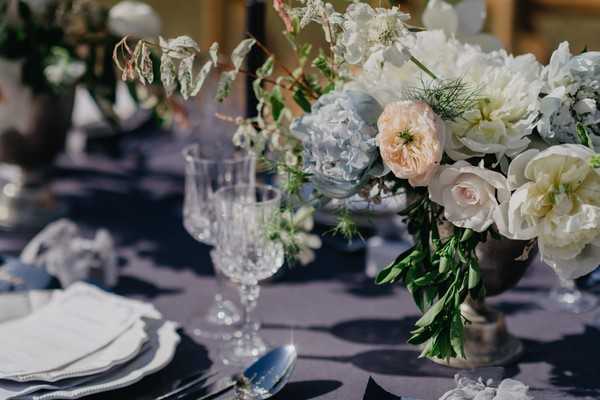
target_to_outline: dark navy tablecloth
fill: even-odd
[[[127,389],[95,396],[96,399],[149,399],[165,390],[177,378],[207,367],[219,368],[216,356],[217,344],[195,338],[192,333],[193,321],[210,301],[215,289],[207,247],[195,242],[185,231],[181,222],[183,166],[179,151],[189,139],[176,140],[161,133],[124,143],[125,155],[117,159],[90,157],[74,160],[65,157],[59,162],[54,181],[55,192],[70,206],[69,217],[91,231],[103,227],[109,229],[116,241],[120,258],[121,280],[115,291],[121,295],[153,302],[167,318],[180,322],[184,330],[183,340],[173,361],[166,369]],[[274,280],[263,287],[257,314],[263,323],[263,335],[274,346],[294,341],[299,351],[300,358],[292,381],[277,399],[362,399],[370,376],[387,392],[427,400],[434,400],[452,387],[455,371],[418,358],[419,351],[405,343],[410,329],[418,315],[410,297],[402,287],[376,287],[364,275],[365,252],[345,253],[326,243],[313,265],[285,270]],[[521,380],[536,390],[539,399],[551,398],[550,391],[558,398],[600,398],[600,332],[586,323],[592,319],[592,314],[576,315],[546,311],[542,307],[555,278],[549,268],[538,262],[515,289],[490,301],[505,313],[510,330],[525,342],[526,352],[520,362],[503,370],[503,375]],[[0,232],[0,253],[17,254],[28,239],[27,235]]]

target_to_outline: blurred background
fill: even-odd
[[[596,50],[600,49],[600,0],[488,0],[488,20],[486,30],[499,38],[507,50],[518,54],[530,52],[536,55],[540,62],[546,62],[552,52],[562,40],[571,42],[573,51],[578,52],[587,47]],[[201,43],[201,48],[205,48],[215,41],[220,42],[224,50],[231,50],[245,33],[245,22],[246,0],[147,0],[163,18],[163,31],[166,36],[189,34]],[[282,26],[273,9],[269,5],[267,19],[267,42],[276,54],[283,54],[288,50],[285,40],[280,33]],[[415,16],[420,16],[428,0],[398,0],[401,8]],[[100,0],[102,4],[113,5],[118,0]],[[331,2],[340,6],[348,0],[335,0]],[[384,0],[371,0],[372,5],[377,6]],[[419,25],[420,20],[416,18],[412,22]],[[320,37],[317,32],[313,32],[316,38]]]

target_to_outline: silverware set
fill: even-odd
[[[212,382],[212,379],[219,376],[219,371],[211,372],[200,372],[180,381],[175,389],[155,399],[156,400],[212,400],[228,395],[227,399],[254,400],[266,400],[278,393],[288,382],[296,364],[297,358],[297,351],[293,345],[276,348],[265,354],[247,368],[240,375],[225,377]],[[215,389],[206,394],[206,390],[214,385]]]

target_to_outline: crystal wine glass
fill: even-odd
[[[186,165],[185,194],[183,212],[184,226],[190,235],[200,242],[209,245],[214,245],[216,232],[215,227],[217,222],[214,207],[214,193],[223,186],[240,184],[255,185],[255,158],[251,155],[233,154],[216,146],[201,146],[197,144],[185,148],[183,153]],[[215,268],[215,274],[217,285],[217,291],[214,300],[207,313],[198,321],[194,321],[194,334],[200,336],[211,339],[225,339],[231,336],[232,326],[240,321],[240,313],[233,302],[224,298],[225,281],[219,269]]]
[[[270,186],[261,186],[238,185],[220,189],[214,197],[218,223],[218,238],[215,251],[216,257],[220,260],[216,265],[225,275],[238,284],[241,302],[244,310],[243,325],[241,330],[233,339],[224,345],[221,354],[224,363],[230,365],[247,365],[267,351],[267,346],[258,333],[259,324],[252,321],[251,313],[256,306],[260,291],[259,282],[272,276],[283,266],[284,250],[281,244],[269,238],[269,227],[280,207],[281,192]]]
[[[573,313],[578,314],[584,313],[592,310],[598,305],[598,301],[596,297],[580,290],[576,287],[575,281],[559,278],[561,284],[551,290],[549,296],[551,301],[549,304],[550,308]]]

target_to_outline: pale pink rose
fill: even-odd
[[[472,229],[481,233],[495,223],[500,226],[502,219],[502,209],[508,202],[510,198],[510,189],[506,178],[500,173],[486,169],[482,166],[474,166],[465,161],[460,160],[452,165],[446,165],[439,169],[433,178],[429,187],[430,199],[444,207],[444,217],[456,226]]]
[[[287,32],[293,32],[293,27],[292,20],[289,14],[286,9],[286,6],[284,0],[273,0],[273,6],[275,10],[284,23],[286,28]]]
[[[427,186],[439,165],[443,155],[445,140],[445,126],[440,117],[435,114],[429,105],[424,102],[404,101],[398,101],[387,105],[378,120],[379,133],[377,138],[382,158],[386,166],[390,168],[395,176],[402,179],[407,179],[412,186]]]

